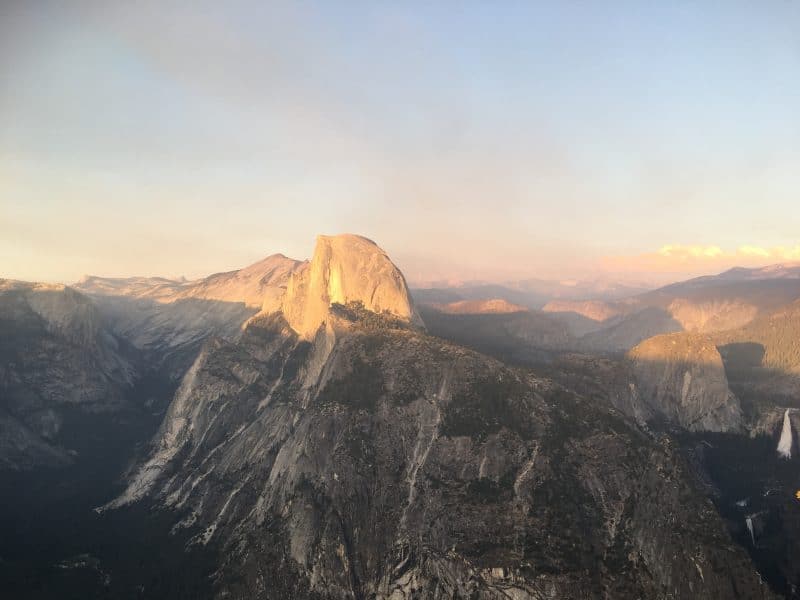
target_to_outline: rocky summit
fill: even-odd
[[[366,310],[377,313],[386,313],[419,325],[421,320],[415,310],[403,275],[384,252],[372,241],[357,235],[318,236],[312,260],[292,274],[279,309],[289,325],[303,339],[313,339],[321,326],[329,321],[331,305],[338,304],[360,303]]]

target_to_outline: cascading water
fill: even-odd
[[[746,520],[746,525],[751,537],[751,540],[754,546],[755,546],[754,532],[753,525],[752,517],[747,515]]]
[[[786,409],[784,415],[782,432],[777,447],[777,451],[780,456],[787,459],[791,458],[791,454],[793,441],[793,436],[790,418],[789,415],[789,409]]]

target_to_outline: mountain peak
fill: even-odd
[[[315,250],[311,261],[295,271],[290,278],[282,305],[283,313],[289,324],[302,338],[312,339],[320,326],[328,321],[331,305],[359,302],[368,310],[378,313],[386,312],[416,324],[422,324],[421,320],[414,308],[404,276],[387,255],[375,242],[364,237],[352,234],[322,235],[317,237]]]

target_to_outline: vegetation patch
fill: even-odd
[[[377,331],[395,329],[409,329],[409,323],[387,311],[376,313],[365,308],[363,302],[359,301],[355,301],[344,304],[336,303],[332,304],[330,309],[333,314],[347,321],[360,324],[362,328],[368,331]]]
[[[504,427],[526,437],[529,422],[528,407],[524,399],[527,389],[520,381],[505,373],[502,377],[497,376],[480,379],[459,395],[454,398],[448,406],[441,427],[442,434],[450,437],[465,436],[480,440]]]
[[[513,494],[513,478],[505,477],[498,481],[484,477],[471,480],[467,485],[467,494],[471,502],[482,504],[487,504],[498,503],[509,500]]]
[[[337,404],[351,408],[371,411],[375,409],[379,400],[386,393],[382,371],[377,367],[369,363],[359,356],[355,356],[351,364],[351,371],[339,379],[330,380],[320,394],[319,399],[322,404]]]

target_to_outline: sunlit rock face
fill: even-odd
[[[192,298],[235,303],[244,303],[247,307],[260,308],[267,302],[277,302],[284,292],[291,273],[303,263],[280,254],[274,254],[244,268],[234,271],[215,274],[196,282],[192,282],[176,294],[174,299]]]
[[[528,308],[521,305],[512,303],[504,299],[498,298],[493,299],[479,300],[463,300],[447,303],[434,303],[429,305],[431,309],[446,314],[461,314],[468,315],[491,314],[507,314],[528,312]]]
[[[757,305],[735,299],[719,299],[703,302],[699,302],[681,298],[677,298],[669,304],[668,311],[675,320],[679,322],[684,330],[699,332],[712,332],[729,330],[744,326],[753,320],[760,310]]]
[[[627,353],[633,368],[639,398],[656,414],[692,431],[731,431],[741,429],[742,415],[739,401],[730,390],[721,357],[712,340],[707,336],[685,333],[655,336],[646,340]]]
[[[168,373],[172,381],[179,381],[209,337],[236,338],[241,334],[242,325],[261,310],[274,311],[279,310],[291,273],[305,263],[275,253],[243,269],[215,274],[194,281],[174,280],[155,277],[109,278],[87,276],[77,284],[77,288],[91,297],[116,334],[141,352],[148,367]]]
[[[559,313],[574,313],[585,317],[593,321],[599,322],[606,321],[623,313],[623,307],[617,306],[613,303],[597,300],[567,300],[559,299],[548,302],[542,309],[544,312]]]
[[[414,308],[405,279],[383,250],[370,240],[356,235],[345,234],[334,236],[319,236],[312,260],[291,275],[281,309],[290,327],[306,340],[313,339],[322,324],[330,321],[330,307],[334,304],[362,303],[365,309],[377,313],[387,313],[418,325],[423,323]]]
[[[74,286],[79,290],[94,297],[124,297],[142,300],[151,300],[160,304],[170,304],[183,300],[201,300],[241,304],[252,309],[261,309],[265,302],[269,306],[278,306],[284,292],[291,273],[304,263],[279,254],[274,254],[241,269],[213,274],[204,278],[191,281],[149,277],[111,278],[92,276],[85,276]]]

